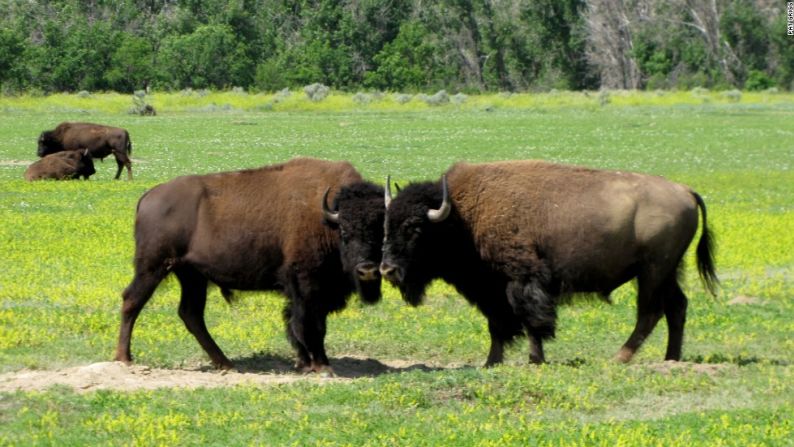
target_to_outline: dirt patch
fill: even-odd
[[[728,302],[728,305],[761,305],[766,303],[763,299],[756,297],[741,295],[739,295],[734,298]]]
[[[29,160],[0,160],[0,166],[27,166],[33,163],[33,161]]]
[[[718,375],[729,369],[733,368],[735,366],[728,364],[698,363],[674,361],[666,361],[661,363],[655,363],[641,366],[666,375],[670,375],[674,372],[692,372],[700,374],[704,374],[713,377]]]
[[[302,374],[295,372],[287,361],[282,359],[246,360],[237,363],[237,370],[221,371],[202,366],[196,368],[174,369],[153,368],[143,365],[126,365],[120,362],[103,362],[56,370],[24,370],[0,374],[0,392],[45,390],[53,386],[67,386],[78,392],[87,392],[99,390],[111,390],[128,391],[164,388],[182,388],[187,389],[225,387],[240,385],[254,385],[263,386],[304,381],[318,383],[350,381],[359,378],[411,370],[430,370],[437,369],[426,365],[398,361],[385,363],[372,359],[346,357],[332,362],[335,375]]]

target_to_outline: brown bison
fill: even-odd
[[[92,157],[102,159],[113,153],[118,167],[115,179],[119,179],[122,169],[126,166],[129,181],[132,177],[130,156],[132,149],[132,145],[128,132],[124,129],[89,123],[64,122],[58,125],[54,130],[42,132],[39,137],[37,155],[43,157],[57,152],[87,149]]]
[[[93,161],[87,150],[80,151],[70,151],[57,153],[46,156],[30,165],[25,172],[24,176],[26,180],[30,181],[48,179],[62,180],[67,179],[76,179],[82,177],[86,180],[95,173]]]
[[[116,360],[131,362],[130,339],[136,318],[160,282],[173,271],[182,289],[178,314],[217,367],[229,368],[233,365],[210,336],[205,325],[204,314],[208,282],[217,283],[227,301],[231,298],[229,290],[276,290],[286,295],[288,301],[284,310],[287,336],[297,353],[297,368],[304,371],[330,371],[324,345],[327,314],[344,308],[349,295],[357,291],[365,303],[376,303],[380,298],[380,276],[378,270],[383,234],[384,188],[363,181],[361,175],[348,163],[299,158],[283,164],[236,172],[181,177],[155,187],[143,195],[138,204],[135,225],[135,275],[130,285],[124,290],[120,333],[116,354]],[[333,206],[328,206],[327,197],[333,197]]]
[[[680,360],[687,302],[678,280],[682,258],[698,228],[698,207],[702,215],[702,232],[696,249],[699,273],[712,293],[717,282],[712,255],[712,239],[706,223],[706,207],[700,196],[689,188],[654,176],[626,172],[597,170],[537,161],[512,161],[482,164],[459,163],[452,166],[440,182],[408,185],[393,201],[386,187],[386,224],[381,275],[396,285],[408,303],[419,305],[427,285],[435,278],[444,279],[481,310],[488,320],[491,344],[486,366],[503,362],[503,346],[525,332],[530,340],[530,363],[544,363],[542,341],[555,335],[557,304],[573,293],[592,293],[607,298],[612,290],[636,277],[638,288],[636,327],[618,354],[619,361],[629,361],[664,314],[669,331],[666,359]]]

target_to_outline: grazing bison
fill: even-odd
[[[65,122],[58,125],[54,130],[42,132],[38,140],[38,156],[43,157],[47,155],[63,151],[87,149],[92,157],[102,159],[113,153],[118,167],[115,179],[119,179],[122,169],[126,166],[129,181],[132,177],[130,156],[132,149],[132,145],[128,132],[124,129],[89,123],[81,123]]]
[[[131,362],[130,337],[137,316],[160,282],[172,271],[181,285],[180,317],[216,366],[228,369],[233,365],[210,336],[205,325],[204,314],[208,282],[217,283],[227,301],[231,299],[230,289],[247,290],[278,290],[288,298],[284,313],[287,336],[297,353],[297,368],[303,371],[331,371],[324,347],[327,314],[344,308],[349,295],[357,291],[365,303],[376,303],[380,298],[380,277],[378,269],[383,235],[384,189],[363,181],[359,173],[348,162],[331,162],[305,158],[298,158],[283,164],[236,172],[181,177],[147,191],[138,203],[135,225],[135,273],[132,282],[123,292],[120,333],[116,354],[116,360]],[[327,203],[328,196],[335,197],[330,209]]]
[[[27,169],[24,175],[25,179],[29,181],[48,179],[62,180],[67,179],[75,179],[82,177],[86,180],[95,173],[93,161],[87,150],[77,151],[60,152],[46,156],[30,165]]]
[[[698,228],[698,207],[702,215],[702,233],[696,249],[699,273],[712,294],[717,282],[713,264],[711,236],[706,223],[706,207],[700,196],[689,188],[658,177],[634,173],[598,170],[534,161],[515,161],[483,164],[453,164],[440,183],[409,184],[392,202],[388,185],[386,189],[386,224],[381,275],[399,288],[405,300],[414,305],[420,304],[426,286],[436,277],[451,284],[487,317],[491,341],[486,367],[503,361],[503,346],[524,332],[529,336],[531,363],[544,363],[542,341],[555,335],[556,309],[561,300],[575,293],[592,293],[607,298],[612,290],[636,277],[638,284],[638,309],[636,327],[618,354],[619,361],[629,361],[664,314],[669,331],[666,359],[680,360],[687,300],[677,281],[682,258]]]

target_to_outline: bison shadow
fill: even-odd
[[[385,364],[375,359],[369,358],[340,357],[329,359],[335,375],[342,378],[376,377],[381,375],[414,371],[421,371],[425,372],[471,368],[471,366],[457,367],[433,367],[421,363],[409,364],[402,366],[393,366]],[[294,365],[294,359],[289,357],[262,353],[258,353],[247,357],[233,359],[235,369],[240,372],[249,373],[290,374],[299,374]]]

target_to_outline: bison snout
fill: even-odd
[[[379,274],[378,267],[375,263],[367,261],[358,264],[355,269],[359,280],[362,281],[373,281],[379,279]]]
[[[383,277],[389,281],[395,283],[399,283],[402,281],[403,277],[402,269],[395,265],[387,261],[383,261],[380,266],[380,272]]]

